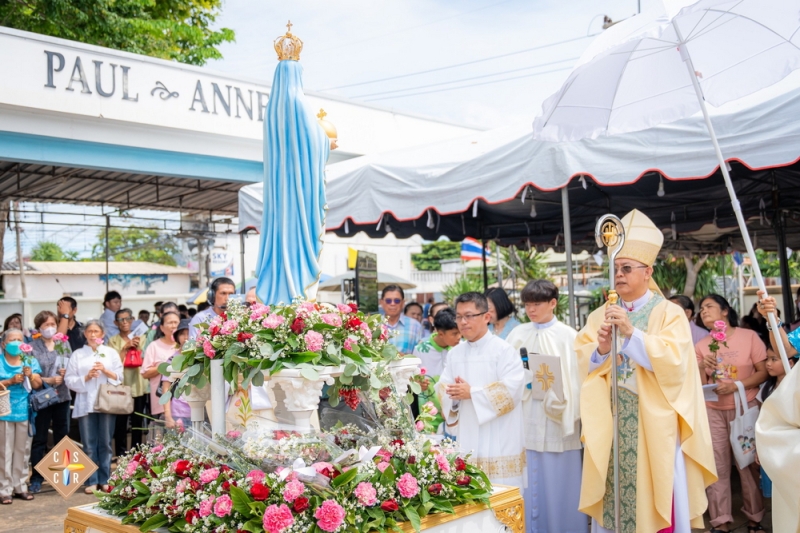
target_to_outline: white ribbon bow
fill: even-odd
[[[305,463],[301,458],[296,459],[291,467],[284,468],[279,475],[279,479],[283,481],[293,472],[304,476],[315,477],[317,473],[315,468],[312,466],[306,467]]]
[[[352,456],[358,456],[358,460],[353,465],[353,466],[371,461],[377,454],[381,448],[380,446],[375,446],[368,449],[362,446],[357,450],[353,449],[349,450],[334,460],[334,464],[341,464]]]

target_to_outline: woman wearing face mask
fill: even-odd
[[[176,342],[173,336],[180,322],[180,316],[177,311],[168,311],[163,313],[154,340],[147,346],[141,368],[141,373],[143,377],[150,380],[150,413],[163,419],[164,406],[160,404],[157,392],[160,388],[162,375],[158,371],[158,366],[169,361],[175,355],[176,347]]]
[[[27,491],[28,465],[31,447],[31,439],[29,435],[28,400],[29,392],[42,386],[39,363],[33,358],[23,352],[23,333],[17,329],[6,329],[2,335],[3,354],[0,358],[0,385],[10,391],[11,413],[0,418],[0,504],[7,505],[12,503],[12,496],[24,500],[34,500],[33,496]]]
[[[47,452],[48,433],[52,425],[53,444],[58,444],[69,432],[69,420],[71,395],[64,381],[67,364],[72,353],[68,341],[57,341],[53,338],[57,332],[57,316],[50,311],[41,311],[34,319],[34,325],[39,334],[31,343],[32,351],[42,370],[42,382],[55,389],[60,402],[38,411],[35,421],[36,433],[33,439],[31,455],[31,465],[34,466],[40,462]],[[28,492],[35,494],[40,492],[43,476],[33,468]]]
[[[103,490],[107,490],[112,452],[111,442],[115,425],[115,415],[111,414],[94,412],[94,406],[100,386],[107,383],[120,385],[123,374],[123,368],[118,353],[109,347],[103,345],[105,331],[102,323],[98,320],[88,320],[84,326],[85,346],[73,352],[69,360],[64,380],[69,388],[76,393],[72,417],[78,419],[83,450],[98,467],[87,481],[85,492],[91,495],[100,484]]]

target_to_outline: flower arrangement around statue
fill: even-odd
[[[273,375],[283,370],[297,370],[302,378],[313,381],[320,380],[319,367],[334,367],[338,370],[332,397],[352,398],[359,391],[378,390],[386,386],[389,381],[381,381],[373,370],[374,363],[386,363],[397,359],[397,349],[387,342],[390,334],[380,315],[366,315],[358,310],[355,304],[335,304],[296,302],[290,305],[269,306],[258,304],[248,307],[234,300],[229,305],[225,313],[214,318],[208,323],[198,325],[200,332],[195,342],[187,342],[182,352],[172,360],[172,370],[184,373],[175,390],[176,396],[181,396],[191,385],[201,389],[208,383],[210,362],[222,357],[225,380],[236,390],[241,386],[246,389],[251,383],[257,386],[263,385],[264,374]],[[166,374],[168,370],[166,364],[162,364],[160,371]]]
[[[386,434],[375,435],[377,445],[370,449],[353,450],[330,462],[319,461],[306,464],[297,457],[293,466],[266,473],[258,467],[250,467],[240,461],[229,461],[238,452],[229,450],[230,439],[205,440],[189,430],[183,434],[167,433],[157,442],[144,445],[121,458],[109,482],[109,493],[99,493],[99,507],[122,518],[122,524],[139,524],[142,532],[164,527],[173,532],[203,531],[216,533],[248,531],[254,533],[315,532],[359,532],[396,530],[400,522],[408,521],[419,532],[421,517],[435,513],[453,513],[456,505],[475,502],[488,503],[492,488],[486,475],[468,462],[468,457],[455,451],[448,440],[436,445],[420,436],[408,441],[398,439],[386,441]],[[193,445],[198,440],[205,443],[200,446]]]

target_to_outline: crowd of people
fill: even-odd
[[[121,294],[112,290],[105,295],[99,318],[80,323],[76,318],[78,309],[77,300],[65,296],[56,302],[55,311],[43,310],[33,318],[33,329],[23,328],[23,315],[16,313],[5,318],[1,339],[3,357],[0,361],[0,387],[9,391],[11,412],[0,419],[0,504],[9,505],[16,499],[31,501],[41,490],[44,479],[33,467],[47,454],[48,446],[56,444],[69,435],[72,421],[76,422],[84,452],[98,467],[86,483],[85,493],[107,486],[113,460],[145,440],[147,421],[145,417],[162,419],[167,427],[187,424],[191,421],[188,404],[175,398],[163,406],[158,399],[172,384],[158,372],[158,365],[171,360],[189,337],[198,316],[207,317],[211,308],[220,312],[235,289],[233,282],[225,278],[214,283],[224,286],[214,301],[191,308],[171,302],[156,302],[154,314],[144,308],[135,315],[131,309],[123,307]],[[133,401],[133,411],[129,414],[111,414],[96,411],[96,401],[99,389],[106,383],[128,385]],[[46,388],[53,388],[57,400],[35,410],[30,396]],[[255,302],[254,290],[246,298]]]
[[[736,413],[734,398],[741,388],[747,408],[758,409],[786,375],[776,350],[782,342],[794,365],[800,351],[800,330],[771,332],[764,317],[776,308],[773,298],[763,298],[748,317],[740,318],[725,298],[712,293],[695,302],[679,294],[666,299],[651,278],[660,232],[638,211],[625,218],[627,240],[616,260],[616,288],[622,304],[595,309],[580,333],[557,319],[559,289],[547,280],[530,281],[521,292],[522,315],[502,288],[462,294],[452,304],[407,302],[403,289],[393,284],[382,289],[380,303],[393,343],[401,353],[419,357],[425,370],[413,411],[433,414],[437,430],[473,452],[473,458],[494,482],[519,486],[524,492],[527,531],[564,533],[613,530],[610,377],[611,327],[616,326],[621,339],[617,368],[619,390],[621,515],[622,531],[689,531],[689,525],[699,527],[707,510],[712,533],[728,531],[732,520],[731,470],[737,467],[749,532],[763,532],[764,499],[772,494],[769,478],[756,461],[739,469],[730,432]],[[163,420],[167,428],[190,424],[189,405],[175,398],[162,405],[159,398],[172,385],[157,369],[178,354],[182,344],[197,334],[196,325],[222,313],[236,289],[232,280],[220,277],[210,285],[207,305],[194,310],[172,302],[158,302],[153,323],[146,309],[134,315],[114,290],[105,296],[101,316],[82,324],[76,320],[77,301],[67,296],[57,302],[56,310],[37,313],[31,330],[24,329],[21,315],[10,315],[4,322],[0,384],[10,391],[11,413],[0,418],[0,504],[11,504],[13,498],[32,500],[41,489],[43,478],[30,468],[46,455],[51,430],[54,444],[70,433],[70,417],[77,422],[84,451],[98,467],[85,486],[86,493],[106,487],[114,458],[146,440],[146,416]],[[129,386],[134,406],[133,413],[117,415],[96,411],[97,393],[104,384]],[[543,369],[526,368],[520,349],[528,353],[558,357],[559,386],[537,393]],[[28,397],[46,386],[55,389],[58,401],[33,413]],[[757,458],[756,442],[740,435],[741,449]],[[704,398],[701,386],[710,384],[716,398]],[[245,296],[246,305],[257,301],[253,290]]]

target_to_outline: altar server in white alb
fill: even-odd
[[[461,334],[467,341],[453,348],[448,355],[444,371],[436,388],[444,414],[447,433],[456,437],[460,449],[465,452],[473,451],[472,461],[485,472],[492,482],[524,488],[526,479],[521,400],[524,386],[524,370],[518,353],[505,341],[491,334],[488,328],[488,302],[481,293],[471,292],[460,295],[456,300],[456,320]]]
[[[577,367],[577,357],[574,347],[577,331],[557,319],[554,315],[559,295],[558,287],[546,280],[529,281],[520,294],[530,322],[515,327],[505,340],[518,352],[524,347],[532,359],[538,353],[560,358],[560,389],[557,394],[548,368],[543,369],[532,363],[526,373],[526,386],[523,393],[524,432],[527,461],[528,485],[524,493],[526,528],[527,533],[588,533],[588,516],[578,511],[581,483],[581,451],[579,409],[580,384]],[[533,388],[544,391],[544,399],[533,398]]]

